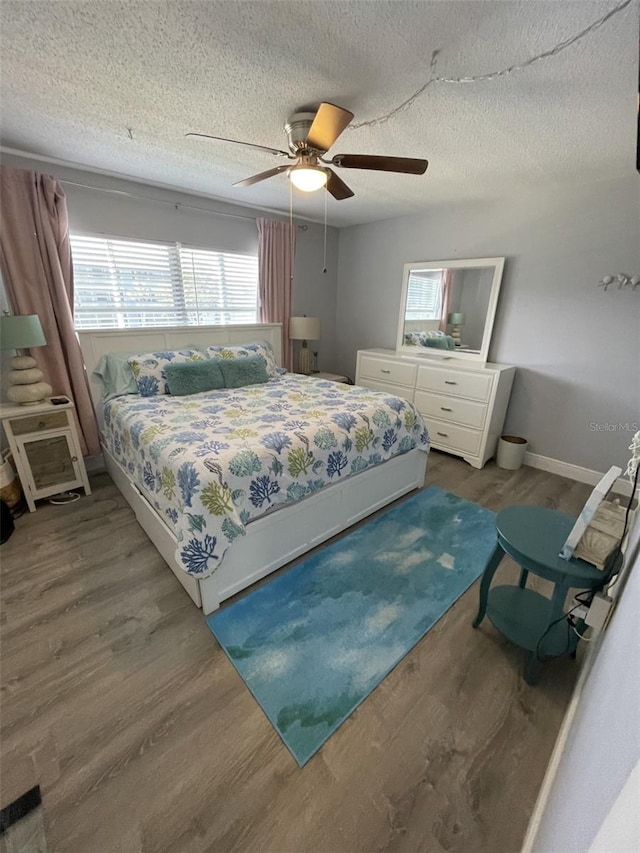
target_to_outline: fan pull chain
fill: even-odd
[[[326,260],[327,254],[327,221],[328,199],[328,193],[325,189],[324,198],[324,236],[323,259],[323,273],[326,274],[327,272]]]
[[[291,181],[289,181],[289,209],[290,241],[290,283],[293,284],[294,270],[294,235],[293,212],[293,194]]]

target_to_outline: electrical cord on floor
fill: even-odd
[[[64,505],[76,502],[80,498],[80,494],[75,492],[66,491],[56,494],[49,498],[49,503],[56,505]]]
[[[537,643],[535,652],[536,658],[539,662],[564,655],[569,649],[571,641],[570,631],[571,625],[568,619],[574,611],[583,606],[586,602],[581,601],[560,617],[548,625],[545,631],[539,639]],[[565,649],[561,652],[555,655],[540,657],[540,647],[543,641],[552,628],[564,620],[567,620],[567,643]],[[577,599],[581,592],[574,597]]]
[[[570,626],[573,631],[579,639],[584,641],[585,642],[590,642],[595,638],[593,637],[586,638],[582,633],[581,635],[579,632],[576,628],[574,624],[570,622]]]

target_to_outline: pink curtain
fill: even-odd
[[[73,276],[66,199],[61,187],[54,177],[26,170],[0,167],[1,226],[0,231],[0,266],[8,299],[14,314],[38,314],[48,344],[34,352],[47,381],[52,385],[55,394],[65,394],[74,400],[80,427],[80,439],[84,455],[98,455],[100,451],[99,437],[82,354],[74,329],[73,314]]]
[[[292,348],[288,336],[288,327],[291,310],[291,300],[296,231],[289,223],[265,218],[256,219],[259,236],[259,280],[260,314],[261,323],[282,323],[282,366],[288,370],[292,369]]]
[[[442,291],[442,300],[441,317],[439,326],[439,330],[446,333],[447,329],[447,322],[449,311],[452,281],[452,270],[448,269],[442,271],[442,279],[441,283]]]

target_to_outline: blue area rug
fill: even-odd
[[[355,709],[481,574],[496,542],[495,513],[432,486],[369,521],[241,599],[207,618],[207,624],[301,767]]]

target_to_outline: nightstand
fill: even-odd
[[[349,379],[347,376],[324,372],[318,372],[316,373],[310,374],[315,378],[321,379],[334,382],[341,383],[349,384]]]
[[[74,404],[70,401],[61,405],[53,405],[49,399],[41,403],[29,406],[10,404],[0,406],[0,415],[14,459],[16,469],[22,485],[29,510],[35,512],[35,500],[48,497],[75,487],[83,487],[87,496],[91,491],[80,447]]]

